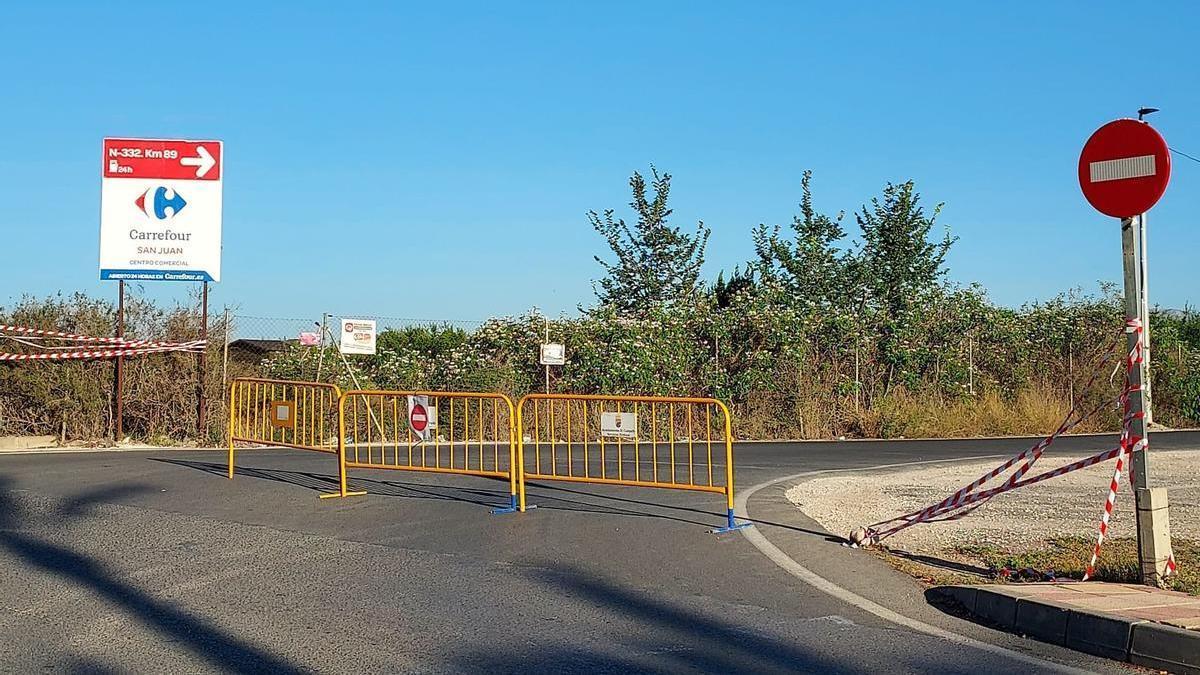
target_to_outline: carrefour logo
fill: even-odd
[[[136,206],[149,217],[161,220],[167,220],[178,214],[188,203],[171,188],[161,186],[149,188],[135,200]]]

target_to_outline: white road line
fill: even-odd
[[[900,626],[954,643],[1020,662],[1065,673],[1091,673],[1089,671],[1057,663],[964,636],[902,615],[829,581],[801,565],[769,541],[753,524],[747,528],[740,530],[745,538],[778,566],[805,583],[828,595]],[[747,510],[748,498],[762,489],[810,476],[832,473],[860,472],[900,467],[1007,457],[1007,455],[987,455],[943,460],[927,460],[875,466],[853,469],[838,469],[811,471],[773,479],[744,490],[735,499],[735,515],[750,522]]]

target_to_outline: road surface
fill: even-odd
[[[237,478],[227,481],[221,451],[165,450],[0,456],[0,633],[0,671],[132,672],[614,672],[1127,672],[1122,665],[980,627],[927,605],[919,586],[867,553],[846,549],[783,501],[782,492],[796,474],[1006,454],[1030,445],[1022,440],[743,444],[736,448],[738,487],[751,497],[741,506],[758,525],[749,531],[710,535],[724,520],[724,502],[714,494],[553,483],[530,484],[528,500],[539,508],[524,514],[492,515],[489,507],[507,502],[507,484],[484,479],[390,471],[354,471],[351,484],[369,491],[369,496],[319,501],[316,495],[336,484],[332,456],[284,449],[241,451]],[[1155,434],[1154,447],[1200,447],[1200,433]],[[1097,448],[1111,439],[1069,438],[1055,446],[1073,453]]]

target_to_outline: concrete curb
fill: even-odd
[[[1041,599],[1026,597],[1019,586],[1004,587],[1004,591],[983,586],[946,586],[933,588],[931,592],[956,603],[972,615],[1005,630],[1094,655],[1185,675],[1200,675],[1200,632],[1133,618],[1088,611]]]
[[[20,451],[31,449],[51,448],[59,446],[56,436],[4,436],[0,438],[0,452],[15,451]]]
[[[217,451],[224,452],[226,448],[212,447],[199,447],[165,446],[160,447],[144,446],[114,446],[80,447],[64,446],[66,447],[33,448],[13,449],[0,449],[0,457],[11,456],[46,454],[77,454],[100,453],[151,452],[202,452]]]

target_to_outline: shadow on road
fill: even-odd
[[[200,618],[180,610],[121,579],[98,560],[60,545],[42,541],[19,530],[32,524],[32,515],[13,499],[9,491],[10,479],[0,477],[0,548],[16,557],[30,567],[73,584],[118,607],[173,644],[186,649],[221,670],[242,673],[298,673],[302,672],[286,660],[243,641]],[[72,499],[51,513],[49,518],[60,524],[62,520],[86,515],[93,506],[108,499],[152,491],[148,486],[126,485],[93,491]],[[85,672],[110,672],[101,664],[87,662]]]
[[[992,578],[992,571],[988,568],[961,562],[947,560],[929,555],[912,553],[897,549],[888,549],[887,553],[907,560],[925,565],[933,568],[985,578]]]
[[[589,492],[540,481],[527,483],[527,489],[537,489],[537,495],[530,495],[530,501],[539,509],[667,520],[709,528],[724,526],[726,515],[724,509],[709,510]],[[508,506],[509,492],[506,480],[479,477],[483,480],[492,480],[503,486],[493,490],[454,486],[443,486],[405,481],[380,480],[355,476],[351,481],[354,487],[363,489],[373,495],[417,499],[453,501],[487,507]],[[288,484],[320,492],[335,491],[338,487],[337,476],[311,472],[237,466],[234,475]],[[201,471],[224,478],[227,474],[227,465],[218,463],[164,458],[149,458],[153,461]],[[845,541],[826,532],[770,521],[751,519],[755,524],[772,526],[819,537],[837,543]]]
[[[594,630],[545,645],[525,644],[515,649],[478,650],[454,656],[454,669],[469,672],[524,673],[667,673],[686,672],[736,673],[799,672],[844,673],[857,672],[793,642],[769,636],[740,624],[737,617],[721,618],[610,582],[571,565],[548,569],[531,569],[525,574],[546,587],[546,591],[594,605],[617,618],[617,625],[597,624]]]

